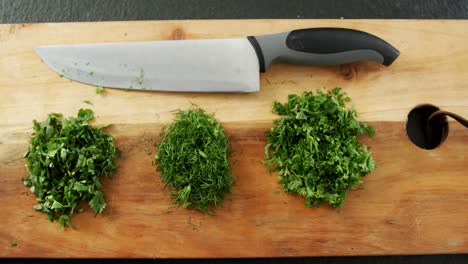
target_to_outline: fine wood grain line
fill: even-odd
[[[450,135],[442,146],[432,151],[421,150],[409,142],[404,129],[407,112],[417,104],[432,103],[446,110],[468,117],[468,21],[342,20],[212,20],[208,21],[155,21],[0,25],[0,193],[0,257],[146,257],[153,258],[238,257],[468,253],[468,211],[464,210],[468,200],[468,183],[467,130],[450,121]],[[278,32],[300,27],[340,26],[368,31],[395,45],[401,52],[401,56],[390,68],[367,62],[331,67],[316,67],[277,65],[261,76],[261,92],[253,94],[188,94],[149,92],[129,92],[107,88],[101,95],[95,95],[95,88],[61,78],[42,63],[32,49],[39,45],[124,41],[237,37]],[[275,174],[269,174],[261,162],[266,141],[264,131],[270,129],[276,116],[270,111],[274,100],[286,101],[288,94],[340,86],[352,97],[360,119],[376,126],[376,138],[361,137],[362,142],[370,146],[377,163],[377,169],[365,178],[361,186],[349,192],[345,205],[338,210],[325,205],[318,208],[306,208],[301,197],[283,194]],[[45,215],[31,210],[36,199],[20,181],[26,174],[22,154],[26,150],[33,119],[43,120],[49,112],[62,112],[66,116],[75,115],[79,108],[89,107],[83,100],[93,101],[97,125],[115,124],[106,130],[115,138],[122,155],[117,161],[120,167],[114,179],[105,181],[104,193],[108,206],[104,213],[95,218],[89,210],[75,216],[72,220],[79,230],[63,230],[47,220]],[[174,109],[189,107],[196,104],[215,114],[231,137],[233,170],[237,182],[223,205],[213,217],[174,207],[151,161],[162,127],[172,121]],[[18,242],[18,247],[10,247],[11,242]]]

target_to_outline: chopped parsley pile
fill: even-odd
[[[274,102],[273,111],[282,117],[274,121],[274,126],[271,130],[266,132],[268,142],[265,148],[265,157],[267,166],[273,171],[279,171],[279,180],[286,193],[297,193],[305,198],[305,205],[309,207],[317,206],[326,201],[335,208],[343,205],[347,193],[350,188],[354,188],[361,183],[361,178],[375,169],[375,162],[365,145],[358,142],[357,136],[367,133],[373,138],[374,131],[372,127],[357,120],[357,113],[354,108],[348,109],[345,104],[352,100],[341,92],[341,88],[336,88],[326,93],[318,90],[315,94],[311,92],[306,92],[302,95],[289,95],[287,103]]]
[[[94,116],[93,111],[89,109],[80,109],[77,117],[70,117],[64,120],[61,114],[55,113],[50,114],[44,122],[40,123],[34,120],[33,125],[34,133],[30,140],[30,147],[24,156],[27,160],[27,168],[29,175],[22,181],[37,197],[38,204],[32,207],[36,210],[46,213],[51,221],[57,220],[60,226],[72,226],[70,219],[76,211],[81,211],[81,202],[87,202],[96,215],[105,209],[106,205],[102,191],[101,178],[112,178],[117,168],[114,162],[117,153],[113,138],[101,130],[90,125],[88,123]]]
[[[173,203],[186,208],[194,209],[211,214],[210,207],[215,207],[223,201],[225,193],[229,191],[234,182],[228,160],[230,155],[229,141],[222,128],[213,115],[208,115],[201,108],[196,108],[185,111],[179,110],[173,123],[165,129],[154,160],[161,175],[163,182],[170,187],[173,198]]]

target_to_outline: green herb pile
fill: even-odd
[[[77,208],[82,201],[86,201],[96,214],[101,213],[106,206],[101,190],[102,186],[100,181],[101,177],[111,178],[114,174],[117,167],[114,163],[116,152],[113,138],[105,133],[101,129],[90,126],[87,122],[95,117],[91,109],[80,109],[77,117],[71,117],[63,120],[61,114],[55,113],[50,114],[44,123],[33,121],[34,134],[30,140],[30,147],[24,156],[27,160],[27,168],[29,175],[22,181],[37,197],[39,204],[32,207],[36,210],[47,213],[51,221],[57,220],[60,226],[72,226],[70,218],[78,210],[83,210]]]
[[[339,207],[344,203],[345,197],[349,188],[354,188],[361,183],[361,178],[375,169],[375,162],[365,146],[358,142],[357,136],[366,133],[373,137],[375,131],[372,127],[357,120],[357,111],[353,108],[347,110],[346,103],[352,101],[338,87],[326,93],[317,90],[315,95],[311,92],[306,92],[302,96],[290,95],[287,103],[283,104],[278,102],[274,103],[273,111],[284,117],[274,121],[275,126],[271,130],[266,132],[268,142],[265,148],[265,157],[267,166],[273,171],[279,171],[279,179],[286,193],[297,193],[306,198],[305,205],[309,207],[318,205],[322,202],[328,202],[334,207]]]
[[[164,183],[171,188],[174,204],[208,213],[209,206],[218,206],[223,200],[225,193],[229,191],[234,182],[228,161],[230,154],[228,138],[225,134],[223,129],[214,117],[205,113],[202,109],[197,108],[185,111],[179,110],[173,123],[164,130],[154,161]]]

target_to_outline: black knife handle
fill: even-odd
[[[290,31],[276,34],[255,36],[249,36],[248,39],[253,46],[259,59],[261,73],[266,71],[271,64],[277,62],[281,62],[297,64],[320,65],[333,65],[350,63],[356,61],[367,60],[377,62],[387,66],[391,65],[396,59],[400,53],[397,49],[385,41],[369,33],[352,29],[340,28],[311,28]]]

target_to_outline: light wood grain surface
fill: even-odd
[[[407,112],[417,104],[430,103],[468,117],[468,21],[362,20],[213,20],[208,21],[157,21],[0,25],[0,256],[13,257],[243,257],[447,253],[468,253],[468,132],[456,123],[450,122],[450,136],[444,145],[432,151],[421,150],[408,141],[404,128]],[[364,62],[334,67],[318,67],[275,65],[266,73],[261,75],[261,92],[253,94],[184,94],[153,92],[131,92],[107,89],[100,95],[95,95],[95,88],[62,78],[47,68],[33,51],[33,47],[40,45],[170,39],[221,38],[280,32],[300,28],[322,26],[350,27],[372,33],[388,41],[401,51],[401,57],[390,67]],[[325,206],[310,209],[305,207],[300,197],[283,193],[274,173],[270,175],[260,162],[266,142],[263,132],[270,128],[275,117],[271,110],[273,100],[285,101],[288,94],[340,86],[351,96],[361,119],[377,127],[375,139],[362,138],[363,142],[371,146],[378,168],[365,178],[363,185],[349,193],[345,204],[340,210]],[[104,192],[108,207],[102,215],[94,217],[89,210],[71,219],[78,229],[62,229],[31,208],[35,203],[34,196],[21,184],[21,178],[26,176],[22,154],[27,147],[33,119],[43,120],[49,112],[63,112],[66,116],[76,114],[79,108],[90,107],[83,100],[90,100],[97,117],[94,124],[115,124],[108,130],[114,137],[123,154],[118,161],[120,168],[114,179],[105,182]],[[234,169],[237,182],[216,216],[206,216],[196,212],[173,208],[151,160],[161,127],[172,121],[174,109],[188,107],[194,103],[214,113],[232,138]],[[10,247],[11,242],[17,242],[18,247]]]

